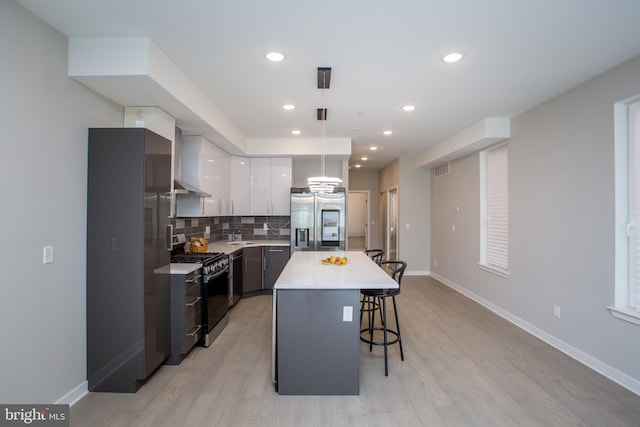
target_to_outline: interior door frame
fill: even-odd
[[[391,195],[395,194],[396,215],[395,234],[395,260],[399,259],[399,216],[399,192],[398,185],[387,189],[384,193],[386,196],[386,204],[384,237],[385,255],[385,260],[391,260],[390,256],[391,252],[391,236],[390,232],[392,224],[392,220],[393,204]]]
[[[371,207],[370,198],[370,190],[348,190],[348,196],[352,193],[364,193],[366,198],[365,203],[365,211],[366,215],[365,230],[365,241],[364,243],[365,249],[369,249],[368,247],[370,240],[370,205]],[[349,249],[348,244],[349,238],[348,234],[350,229],[347,226],[346,232],[347,230],[347,235],[346,239],[347,243],[346,247],[347,251]],[[348,201],[347,204],[348,207]],[[348,210],[347,213],[348,216]]]

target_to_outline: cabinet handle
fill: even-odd
[[[267,268],[267,257],[265,257],[267,256],[263,257],[263,272],[266,272]]]
[[[189,279],[185,280],[185,283],[197,283],[202,276],[200,275],[196,275]]]
[[[284,252],[284,250],[282,249],[268,249],[269,252]]]
[[[200,330],[202,327],[201,325],[197,325],[195,329],[191,332],[190,332],[185,335],[191,337],[197,335]]]
[[[192,307],[198,303],[202,298],[200,297],[196,297],[190,302],[185,304],[186,307]]]
[[[174,231],[173,226],[172,224],[168,224],[165,229],[165,249],[169,251],[173,250],[172,249],[173,235]]]
[[[234,202],[235,201],[231,200],[231,214],[233,215],[235,213],[234,210]]]

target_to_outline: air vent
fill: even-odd
[[[317,111],[317,120],[327,120],[327,109],[325,108],[318,108]]]
[[[443,164],[432,169],[433,171],[433,177],[437,177],[450,174],[450,163],[448,162],[444,164]]]
[[[318,89],[329,89],[330,85],[331,72],[331,68],[329,67],[318,67],[317,71],[318,71],[317,77]]]

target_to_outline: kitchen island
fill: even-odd
[[[360,342],[359,302],[361,289],[398,288],[397,283],[361,251],[307,252],[294,252],[274,286],[273,305],[273,380],[280,395],[359,395],[359,364]],[[348,261],[345,265],[323,264],[322,259],[332,256],[347,256]]]

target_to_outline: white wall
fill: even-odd
[[[398,228],[399,258],[407,263],[406,275],[426,274],[429,270],[430,248],[430,220],[429,216],[430,206],[430,172],[427,168],[415,168],[415,156],[409,155],[403,155],[381,170],[379,176],[379,191],[384,192],[397,187],[399,204],[398,211]],[[382,233],[385,225],[381,223],[379,228],[381,245],[385,245]],[[379,206],[383,206],[382,200]],[[383,221],[382,215],[379,221]]]
[[[407,263],[407,274],[425,274],[429,271],[430,249],[430,221],[429,216],[431,200],[430,193],[430,171],[425,168],[415,168],[415,156],[409,155],[404,155],[399,158],[400,185],[398,189],[399,207],[399,221],[398,225],[399,243],[399,257]]]
[[[559,96],[519,116],[512,120],[512,136],[509,141],[510,277],[506,280],[479,269],[479,185],[478,154],[473,154],[452,162],[450,175],[432,178],[431,270],[440,278],[570,354],[640,394],[640,327],[613,318],[605,308],[614,302],[614,138],[613,117],[614,103],[640,93],[640,56]],[[553,304],[561,306],[561,319],[553,317]],[[451,232],[451,224],[456,224],[456,233]]]
[[[86,231],[87,127],[122,127],[123,110],[67,77],[67,39],[12,1],[0,1],[0,127],[2,131],[0,166],[0,180],[4,187],[0,217],[3,230],[2,238],[0,304],[0,336],[3,342],[0,357],[0,403],[50,403],[62,400],[67,403],[86,390],[86,259]],[[54,264],[42,265],[42,245],[54,245]]]

